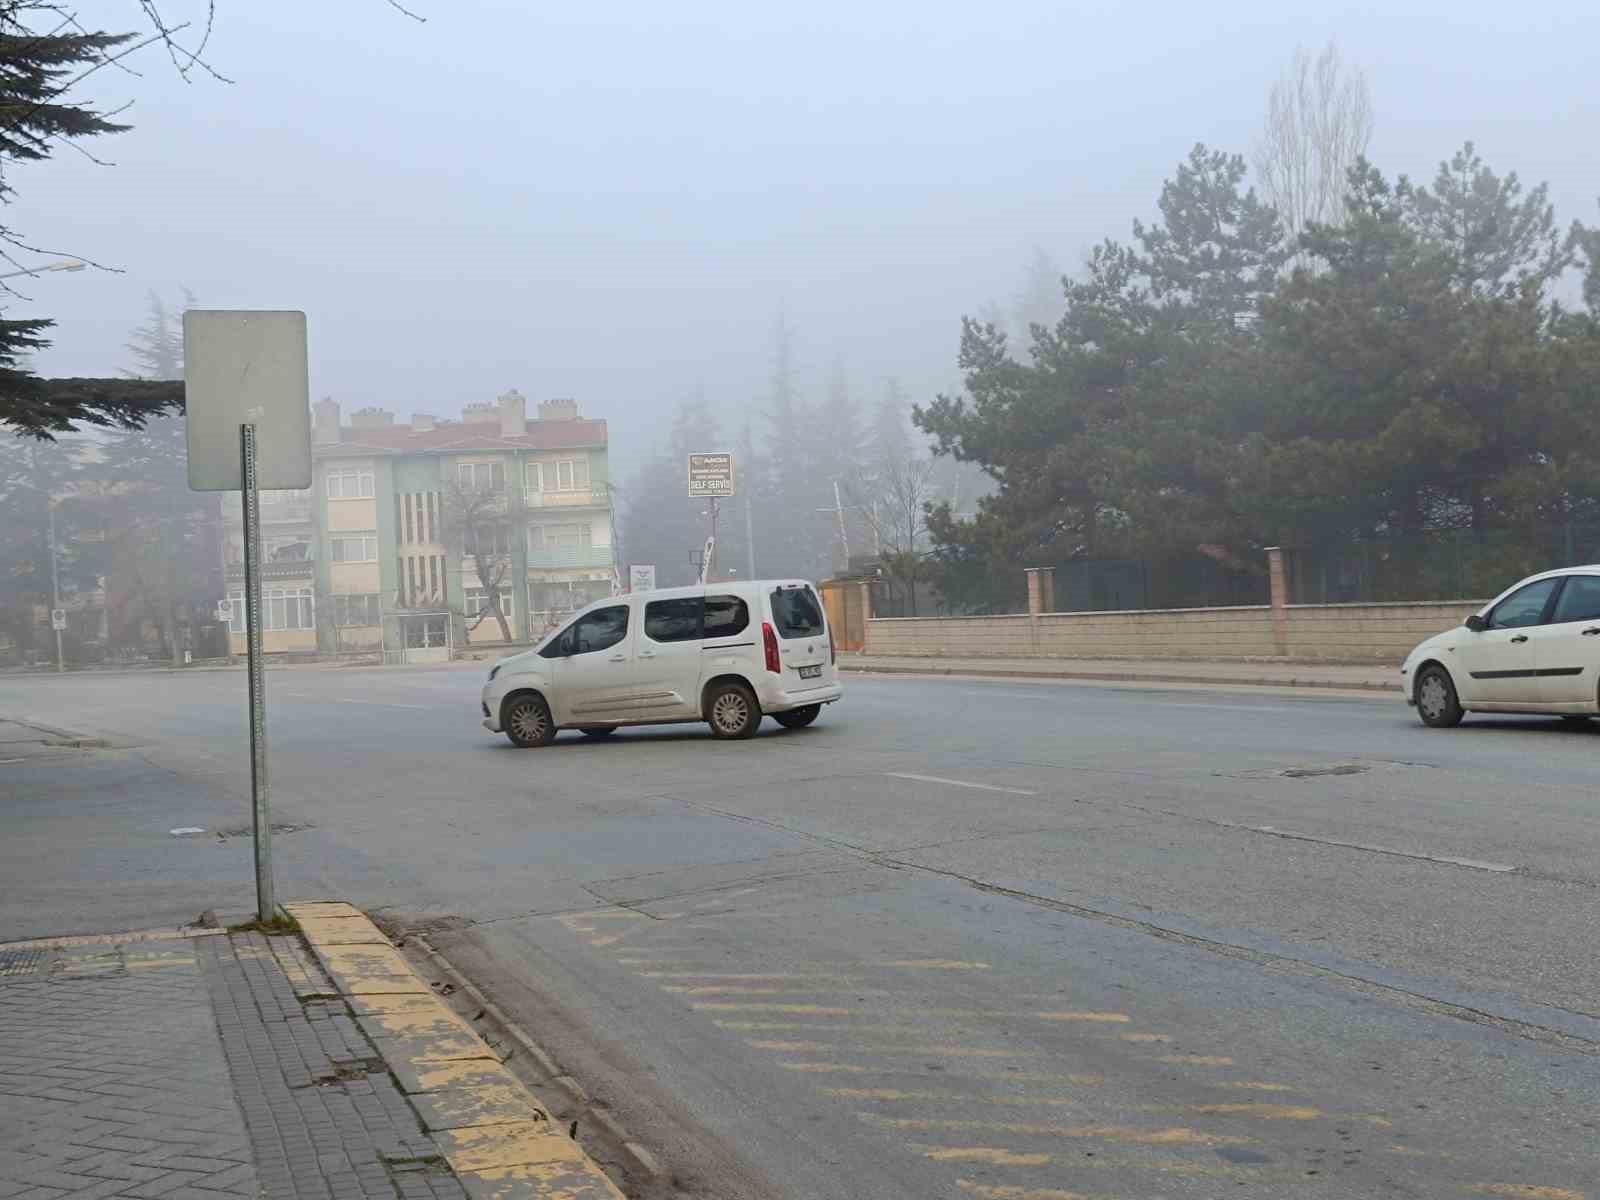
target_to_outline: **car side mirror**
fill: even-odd
[[[1474,633],[1480,633],[1487,629],[1487,623],[1481,615],[1475,614],[1471,614],[1464,622],[1465,628]]]

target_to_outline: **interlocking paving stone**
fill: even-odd
[[[245,1152],[245,1127],[227,1067],[207,991],[196,965],[196,939],[171,939],[116,945],[88,943],[41,957],[49,970],[8,978],[0,994],[0,1129],[0,1200],[100,1200],[111,1197],[166,1200],[185,1188],[212,1200],[259,1195],[255,1172]]]

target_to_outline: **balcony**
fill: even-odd
[[[574,567],[605,568],[613,565],[613,551],[611,547],[574,546],[530,550],[528,554],[528,567],[533,568],[563,568]]]
[[[280,497],[271,492],[262,494],[260,509],[262,524],[307,523],[313,521],[313,506],[309,493],[297,494],[292,497]],[[231,523],[238,524],[242,522],[242,506],[239,493],[227,493],[223,502],[225,515]]]
[[[569,490],[541,491],[529,489],[525,492],[525,505],[531,509],[542,509],[564,507],[609,507],[611,502],[609,484],[597,483],[584,488]]]
[[[315,574],[315,561],[310,559],[267,562],[261,565],[260,576],[263,581],[312,579]],[[242,581],[244,573],[243,563],[226,563],[224,570],[226,578],[230,581]]]

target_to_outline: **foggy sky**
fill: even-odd
[[[100,168],[69,149],[11,176],[19,196],[4,218],[37,244],[120,268],[21,281],[34,303],[11,303],[6,316],[53,315],[55,345],[34,363],[43,375],[112,375],[131,364],[123,347],[153,288],[174,301],[185,285],[208,307],[292,307],[309,313],[313,395],[447,417],[514,385],[534,399],[573,395],[587,415],[609,417],[620,469],[637,461],[680,395],[703,385],[730,429],[765,391],[774,314],[786,309],[806,392],[818,396],[838,355],[866,401],[894,373],[918,401],[954,384],[959,316],[1013,295],[1035,243],[1071,269],[1093,243],[1151,215],[1160,183],[1196,141],[1247,154],[1263,119],[1267,90],[1299,42],[1316,50],[1331,36],[1368,75],[1378,116],[1371,155],[1386,173],[1425,177],[1468,137],[1495,169],[1550,182],[1559,220],[1600,218],[1600,92],[1592,80],[1595,19],[1591,0],[1525,6],[1437,0],[1372,3],[863,2],[556,5],[524,0],[405,0],[428,21],[417,25],[378,0],[219,2],[209,61],[237,82],[180,81],[157,49],[133,60],[142,78],[101,70],[87,92],[107,106],[131,100],[134,131],[89,147],[117,165]],[[84,23],[114,30],[144,29],[135,0],[85,0]],[[164,0],[169,20],[203,15],[203,2]]]

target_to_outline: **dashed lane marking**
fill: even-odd
[[[896,1102],[908,1101],[953,1103],[967,1105],[978,1103],[1017,1107],[1038,1107],[1061,1108],[1074,1106],[1078,1101],[1064,1097],[1021,1097],[986,1095],[934,1090],[923,1091],[880,1088],[819,1088],[824,1093],[838,1098],[871,1101]]]
[[[1122,1023],[1129,1023],[1131,1019],[1130,1015],[1114,1012],[1036,1012],[1032,1014],[1036,1018],[1049,1021],[1076,1021]]]
[[[744,1011],[814,1015],[849,1016],[853,1010],[847,1007],[806,1004],[772,1003],[755,1001],[745,1002],[702,1001],[690,1003],[693,1010],[715,1012],[737,1012]]]
[[[1266,1120],[1314,1120],[1326,1115],[1315,1107],[1261,1103],[1203,1103],[1187,1105],[1142,1105],[1139,1110],[1149,1112],[1180,1112],[1188,1114],[1215,1116],[1248,1116]]]
[[[1052,1155],[1045,1153],[1024,1153],[996,1147],[930,1147],[919,1149],[924,1157],[941,1162],[976,1162],[996,1166],[1042,1166],[1052,1162]]]
[[[899,968],[942,970],[989,970],[992,966],[985,962],[945,959],[930,958],[926,959],[908,959],[890,960],[880,965]]]
[[[962,1190],[983,1200],[1097,1200],[1088,1194],[1053,1188],[1033,1188],[986,1184],[963,1179],[956,1181]]]
[[[1158,1057],[1156,1061],[1173,1065],[1222,1066],[1230,1066],[1235,1064],[1232,1057],[1220,1055],[1173,1054]]]
[[[1578,1191],[1559,1187],[1497,1183],[1467,1185],[1466,1191],[1484,1195],[1516,1198],[1516,1200],[1585,1200],[1585,1194]]]
[[[893,772],[886,772],[885,776],[912,781],[937,784],[982,791],[1029,796],[1035,796],[1039,793],[1030,790],[984,784],[967,781],[909,773]]]
[[[1245,1136],[1211,1134],[1185,1127],[1152,1129],[1115,1125],[1065,1125],[1046,1123],[1013,1122],[973,1119],[898,1118],[871,1113],[858,1113],[857,1117],[868,1123],[893,1129],[931,1131],[979,1131],[1077,1139],[1089,1139],[1143,1145],[1168,1145],[1219,1146],[1244,1144],[1254,1140]]]

